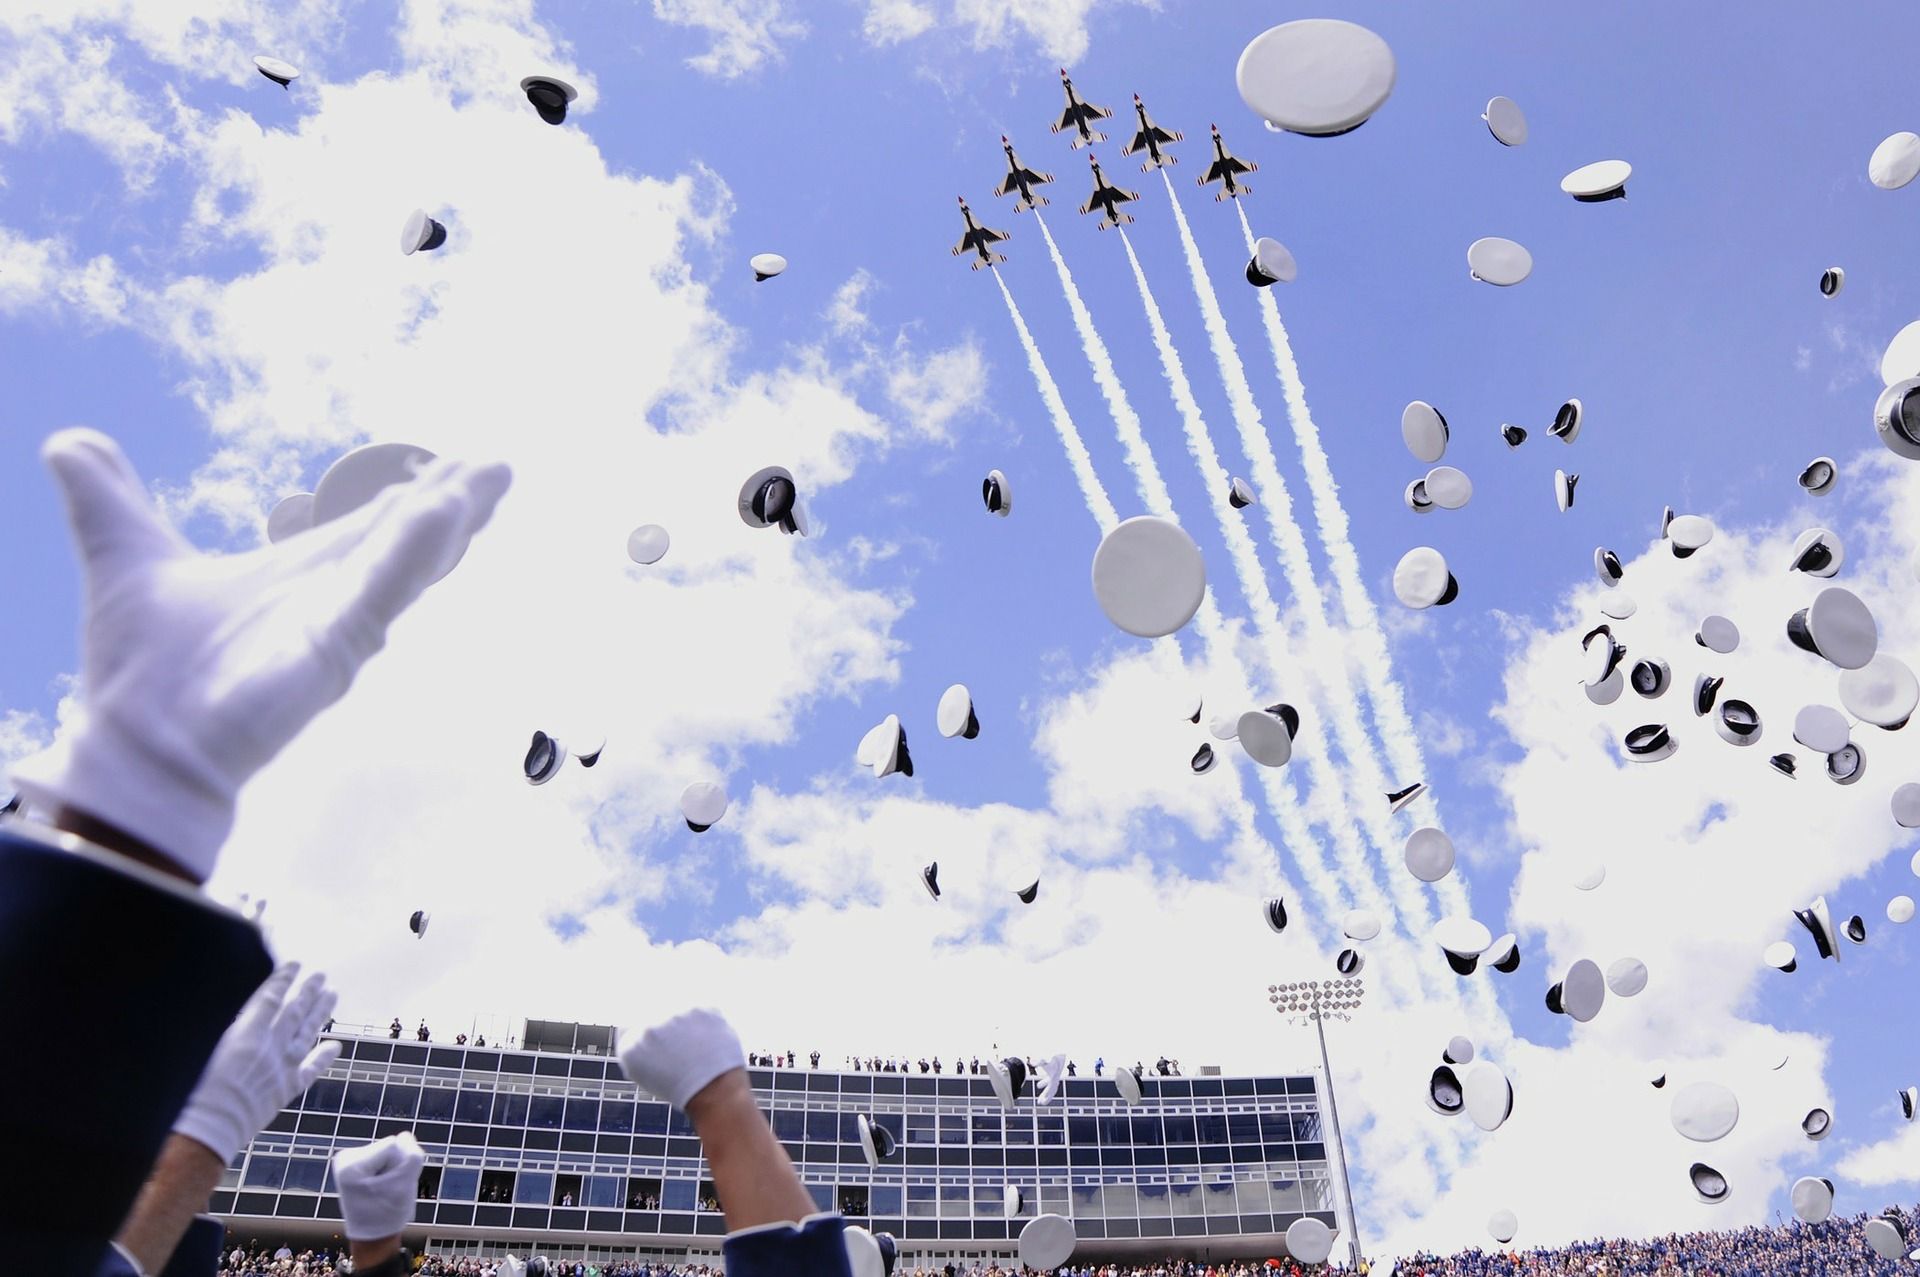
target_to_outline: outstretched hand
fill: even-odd
[[[238,790],[322,711],[344,695],[361,666],[384,645],[388,627],[457,558],[511,483],[505,465],[472,466],[443,459],[345,517],[251,552],[218,556],[197,552],[165,521],[117,444],[98,432],[73,428],[50,437],[41,452],[63,491],[86,577],[82,714],[50,750],[17,766],[13,779],[34,807],[78,813],[146,844],[195,882],[207,879],[231,826]]]

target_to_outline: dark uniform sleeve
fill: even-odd
[[[728,1234],[724,1244],[726,1277],[851,1277],[842,1216],[837,1213],[809,1216],[802,1224],[780,1223]]]
[[[10,1039],[0,1061],[0,1215],[0,1233],[20,1271],[88,1273],[100,1265],[214,1046],[246,1000],[273,969],[257,928],[183,884],[175,886],[108,853],[27,825],[0,829],[0,1030]]]

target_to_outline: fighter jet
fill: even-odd
[[[1033,187],[1054,181],[1053,174],[1033,171],[1022,166],[1008,138],[1003,134],[1002,141],[1010,170],[995,192],[999,197],[1018,192],[1019,196],[1014,205],[1014,210],[1018,212],[1049,204],[1049,198],[1034,193]]]
[[[1137,92],[1133,97],[1134,107],[1141,126],[1131,141],[1123,147],[1122,153],[1129,156],[1145,149],[1149,158],[1140,166],[1143,173],[1155,168],[1163,168],[1177,162],[1177,158],[1160,150],[1163,145],[1183,140],[1182,132],[1165,130],[1154,124],[1149,117],[1140,96]]]
[[[1055,134],[1070,128],[1077,133],[1070,145],[1076,149],[1106,140],[1106,135],[1092,130],[1089,126],[1093,120],[1111,118],[1112,110],[1080,101],[1064,68],[1061,68],[1061,76],[1066,98],[1066,107],[1059,121],[1050,126]]]
[[[977,224],[964,198],[959,197],[960,210],[966,222],[967,229],[960,242],[951,251],[955,257],[971,252],[978,254],[978,259],[970,264],[970,269],[977,271],[983,266],[1002,264],[1007,260],[1006,256],[990,251],[990,245],[1008,238],[1007,234]]]
[[[1215,158],[1206,173],[1198,179],[1198,184],[1203,186],[1214,181],[1223,182],[1223,188],[1215,194],[1216,203],[1231,197],[1235,198],[1251,190],[1250,186],[1236,181],[1237,175],[1257,171],[1257,163],[1237,159],[1227,151],[1217,126],[1211,126],[1212,140],[1215,151]]]
[[[1118,205],[1139,199],[1138,193],[1113,186],[1104,178],[1096,157],[1089,154],[1094,182],[1094,190],[1088,201],[1080,207],[1080,214],[1085,214],[1099,207],[1103,218],[1098,224],[1099,229],[1131,223],[1135,220],[1131,215],[1120,211]]]

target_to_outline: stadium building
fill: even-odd
[[[900,1239],[903,1266],[1011,1256],[1023,1219],[1007,1217],[1005,1185],[1021,1188],[1024,1219],[1049,1211],[1074,1218],[1082,1257],[1259,1257],[1284,1254],[1285,1228],[1306,1214],[1335,1225],[1335,1194],[1315,1077],[1146,1077],[1140,1106],[1126,1106],[1110,1081],[1081,1075],[1041,1110],[1031,1081],[1013,1112],[1004,1111],[985,1076],[849,1072],[797,1068],[749,1070],[756,1096],[819,1206]],[[334,1151],[411,1129],[429,1154],[409,1246],[441,1255],[545,1254],[556,1259],[718,1260],[726,1228],[692,1128],[683,1114],[639,1094],[612,1057],[612,1028],[528,1020],[520,1049],[501,1050],[346,1036],[340,1062],[270,1123],[230,1165],[211,1207],[239,1238],[317,1244],[339,1237],[341,1212],[328,1169]],[[877,1170],[867,1167],[855,1130],[862,1112],[893,1133],[899,1148]]]

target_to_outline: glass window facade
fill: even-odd
[[[1127,1107],[1109,1082],[1084,1076],[1067,1081],[1049,1109],[1037,1111],[1031,1087],[1013,1112],[1002,1110],[985,1077],[848,1074],[805,1069],[750,1070],[755,1095],[819,1205],[899,1238],[906,1252],[1008,1253],[1023,1221],[1005,1216],[1005,1187],[1020,1188],[1023,1219],[1048,1210],[1071,1215],[1089,1253],[1100,1241],[1190,1237],[1241,1240],[1278,1254],[1278,1235],[1305,1213],[1333,1223],[1333,1194],[1314,1077],[1146,1078],[1144,1103]],[[430,1051],[380,1040],[346,1038],[342,1058],[255,1139],[222,1182],[213,1207],[244,1231],[272,1219],[337,1220],[340,1216],[326,1167],[333,1152],[400,1129],[412,1129],[430,1157],[415,1227],[436,1250],[456,1251],[479,1238],[524,1238],[556,1250],[570,1239],[631,1239],[636,1252],[693,1253],[711,1249],[726,1230],[703,1157],[686,1116],[640,1094],[604,1059],[433,1046]],[[900,1148],[877,1169],[869,1169],[858,1146],[855,1116],[864,1112],[895,1134]]]

